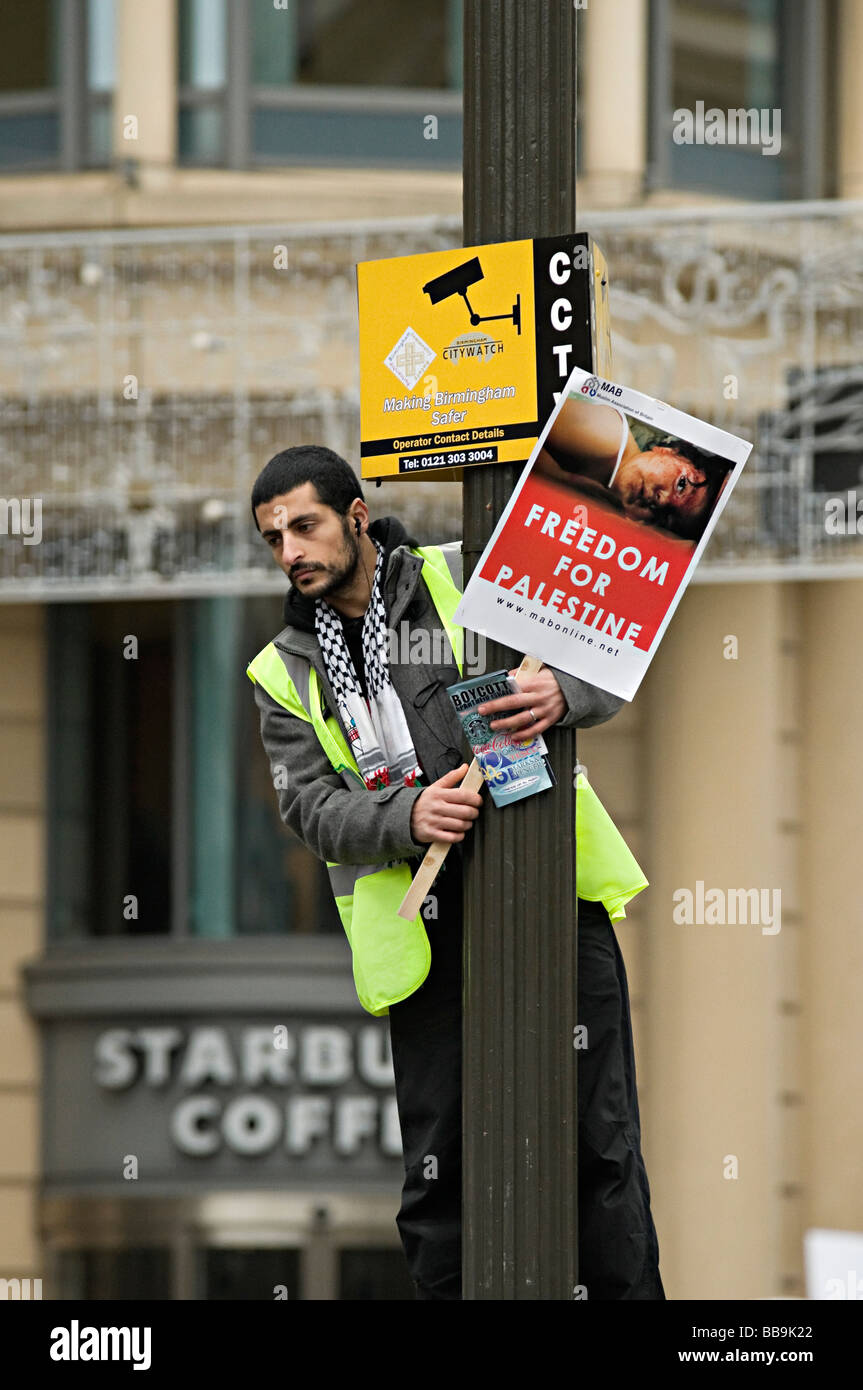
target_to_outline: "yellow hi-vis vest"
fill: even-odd
[[[384,865],[343,865],[327,861],[332,891],[352,953],[354,983],[361,1006],[373,1016],[385,1016],[390,1007],[411,995],[424,982],[431,964],[430,944],[420,914],[411,923],[398,916],[398,909],[413,879],[408,861]],[[602,901],[613,922],[625,917],[625,904],[648,885],[645,876],[581,770],[576,775],[577,894],[588,901]],[[305,657],[284,652],[271,643],[247,667],[247,675],[290,713],[310,723],[331,765],[351,790],[365,790],[365,784],[335,715],[323,716],[319,674]],[[428,546],[412,551],[423,559],[422,576],[451,645],[460,674],[463,668],[463,629],[452,621],[462,594],[450,574],[446,556],[440,548]]]

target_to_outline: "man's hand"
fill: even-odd
[[[520,691],[483,704],[478,707],[478,713],[500,716],[491,720],[491,728],[496,731],[509,732],[515,742],[527,742],[545,732],[565,714],[567,706],[555,676],[546,666],[537,673],[519,675],[515,669],[507,673],[512,677],[518,676]]]
[[[450,843],[462,841],[478,815],[482,802],[479,792],[462,790],[459,786],[468,770],[468,764],[463,763],[460,767],[446,774],[423,790],[414,802],[411,817],[411,833],[415,842],[429,844],[439,841]]]

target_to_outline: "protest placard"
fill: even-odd
[[[467,586],[455,621],[626,699],[633,698],[751,450],[750,443],[637,391],[577,369],[573,370]]]

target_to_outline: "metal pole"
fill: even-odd
[[[463,1099],[463,1298],[468,1299],[572,1299],[577,1281],[577,1103],[575,1050],[577,937],[575,850],[575,732],[557,728],[546,734],[556,788],[503,811],[487,806],[466,842]],[[576,7],[571,0],[464,0],[464,244],[564,234],[575,230],[576,96]],[[469,576],[513,488],[522,465],[501,464],[464,471],[465,578]],[[521,654],[491,643],[486,668],[517,667]]]

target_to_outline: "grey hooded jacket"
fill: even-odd
[[[421,856],[428,847],[413,840],[410,825],[413,803],[423,788],[398,785],[372,791],[358,785],[351,789],[333,769],[309,723],[289,713],[256,682],[253,692],[260,711],[261,734],[277,793],[281,817],[290,830],[321,860],[345,864],[379,864]],[[369,534],[384,544],[385,573],[382,590],[390,628],[399,636],[390,666],[391,681],[402,705],[426,786],[471,757],[445,687],[460,679],[451,648],[422,576],[422,559],[412,554],[407,533],[394,517],[372,523]],[[325,707],[338,718],[337,704],[328,680],[314,626],[312,603],[292,589],[285,602],[286,625],[274,640],[277,648],[306,658],[319,674]],[[623,700],[552,667],[568,706],[560,725],[588,728],[607,721],[622,707]],[[418,664],[410,660],[411,648],[442,655],[444,664]]]

